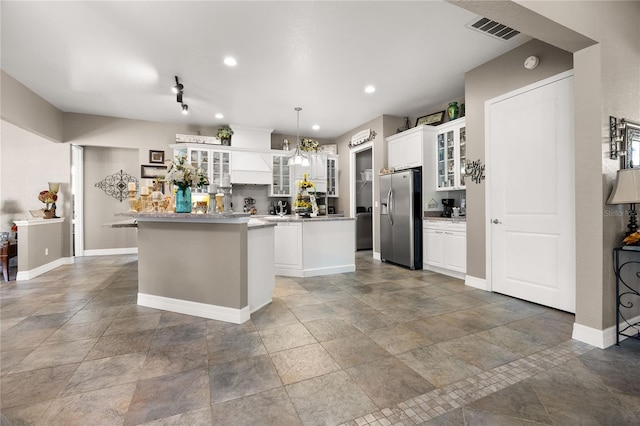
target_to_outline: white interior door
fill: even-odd
[[[487,102],[487,147],[488,231],[488,271],[492,290],[529,301],[575,313],[575,241],[574,184],[573,77],[569,72],[556,77],[543,81],[534,87]]]

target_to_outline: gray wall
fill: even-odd
[[[63,141],[63,113],[59,110],[12,77],[4,71],[0,69],[0,81],[2,92],[0,107],[0,116],[2,119],[12,123],[24,129],[48,139],[58,142]]]
[[[112,228],[103,226],[104,224],[127,219],[126,217],[116,217],[116,213],[126,213],[129,209],[128,198],[124,198],[122,202],[115,198],[106,194],[103,190],[95,186],[95,184],[121,170],[133,176],[139,176],[138,149],[133,149],[86,146],[84,152],[84,250],[92,250],[126,248],[137,248],[136,228]]]
[[[611,262],[612,248],[619,244],[624,233],[624,218],[604,213],[613,207],[603,204],[610,191],[618,164],[608,160],[608,116],[613,116],[639,119],[640,112],[640,2],[579,2],[579,14],[576,2],[540,2],[532,1],[510,2],[448,1],[516,28],[541,40],[574,53],[574,92],[576,148],[575,153],[576,191],[576,299],[576,323],[601,331],[615,323],[615,288]],[[475,257],[484,257],[484,251],[470,253]],[[474,203],[482,202],[482,196],[474,197]]]
[[[24,272],[31,271],[39,267],[43,266],[60,259],[71,257],[68,251],[65,247],[65,241],[66,227],[65,222],[48,222],[45,224],[41,224],[33,226],[21,227],[19,234],[18,259],[18,272]]]
[[[573,68],[572,54],[539,41],[533,40],[465,74],[467,143],[467,155],[470,160],[480,159],[485,163],[485,101],[500,95]],[[476,184],[468,179],[467,192],[467,275],[479,278],[486,278],[485,249],[486,238],[485,231],[485,183]],[[523,67],[524,59],[531,55],[535,55],[541,58],[540,66],[533,70],[528,70]]]

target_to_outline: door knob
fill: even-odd
[[[494,224],[501,224],[502,222],[497,219],[495,219],[491,222]]]

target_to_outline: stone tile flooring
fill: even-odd
[[[278,277],[273,303],[257,312],[245,324],[236,325],[136,306],[137,272],[136,256],[113,256],[76,259],[76,264],[62,267],[29,281],[0,283],[0,397],[1,425],[471,425],[640,425],[640,341],[629,340],[603,351],[570,339],[574,316],[511,298],[466,287],[461,281],[426,271],[412,271],[373,260],[370,252],[357,252],[357,272],[304,279]]]

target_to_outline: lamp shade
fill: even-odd
[[[629,204],[640,203],[640,168],[630,168],[626,169],[622,169],[617,172],[617,178],[612,192],[607,201],[607,204]]]

